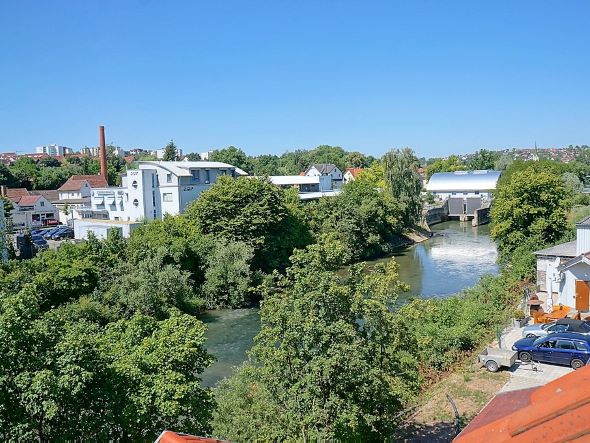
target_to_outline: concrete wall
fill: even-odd
[[[86,220],[82,219],[83,220],[74,220],[74,235],[76,239],[87,239],[89,232],[92,232],[98,239],[106,239],[110,229],[120,229],[123,237],[127,238],[134,229],[141,225],[141,223],[120,223],[109,221],[94,220],[90,219]]]
[[[490,221],[490,207],[485,207],[477,209],[474,212],[474,217],[472,221],[472,226],[477,226],[489,223]]]
[[[448,219],[448,204],[446,201],[442,206],[430,208],[425,211],[424,218],[427,225],[429,226],[440,223]]]

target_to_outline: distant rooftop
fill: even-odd
[[[140,169],[146,169],[141,167],[144,166],[155,165],[168,170],[178,176],[191,176],[190,168],[194,168],[226,169],[234,169],[238,175],[245,176],[249,174],[241,169],[229,164],[221,162],[199,161],[137,161],[138,165]]]

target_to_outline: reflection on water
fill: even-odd
[[[483,274],[495,274],[498,269],[496,264],[497,252],[496,247],[489,237],[489,226],[471,227],[470,223],[448,222],[431,227],[436,236],[422,243],[400,250],[393,255],[400,266],[399,270],[400,278],[411,286],[411,290],[401,298],[400,303],[412,297],[421,296],[426,298],[451,295],[475,284]],[[247,358],[246,352],[253,345],[253,338],[260,329],[258,309],[246,309],[209,311],[201,317],[208,327],[206,347],[218,360],[203,373],[203,385],[212,387],[220,380],[231,375],[233,368],[239,365]],[[385,258],[369,263],[369,265],[392,259]]]
[[[472,228],[471,223],[447,222],[431,227],[435,235],[429,240],[414,246],[402,249],[394,254],[396,260],[399,264],[399,273],[402,280],[410,285],[410,290],[406,297],[417,296],[428,298],[440,296],[449,296],[474,285],[484,274],[496,274],[498,269],[496,262],[497,256],[496,244],[489,237],[489,225]],[[385,258],[371,263],[389,260]]]

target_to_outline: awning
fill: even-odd
[[[103,196],[100,196],[96,197],[92,197],[92,203],[96,205],[100,205],[104,204],[104,198]]]
[[[113,197],[106,197],[106,203],[109,205],[115,205],[115,198]]]

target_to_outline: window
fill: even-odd
[[[132,187],[135,189],[139,188],[138,187],[138,183],[135,179],[132,183]]]
[[[172,181],[172,175],[173,174],[170,173],[166,174],[166,181],[167,183],[171,183]]]
[[[210,182],[210,170],[206,170],[205,172],[206,176],[205,180],[207,184],[208,183]]]
[[[140,206],[139,205],[139,203],[138,199],[134,199],[133,201],[133,205],[136,207]]]
[[[155,206],[156,204],[156,200],[155,191],[152,191],[152,205]]]
[[[200,180],[200,171],[198,170],[191,170],[193,181],[199,182]]]
[[[575,349],[574,343],[572,341],[568,340],[559,340],[558,339],[556,348],[562,349],[573,350]]]
[[[554,340],[550,340],[540,344],[540,347],[543,348],[554,348],[555,346],[555,342]]]
[[[120,217],[114,217],[115,222],[116,221],[120,221]]]
[[[166,202],[172,202],[173,200],[173,198],[172,193],[164,193],[163,196],[163,201]]]
[[[43,201],[41,201],[40,204],[40,206],[43,206],[41,207],[45,206]]]
[[[577,350],[582,351],[586,351],[586,347],[584,343],[583,342],[575,341],[574,343]]]
[[[568,326],[567,325],[559,324],[555,324],[546,329],[551,332],[563,332],[567,330],[568,328]]]

